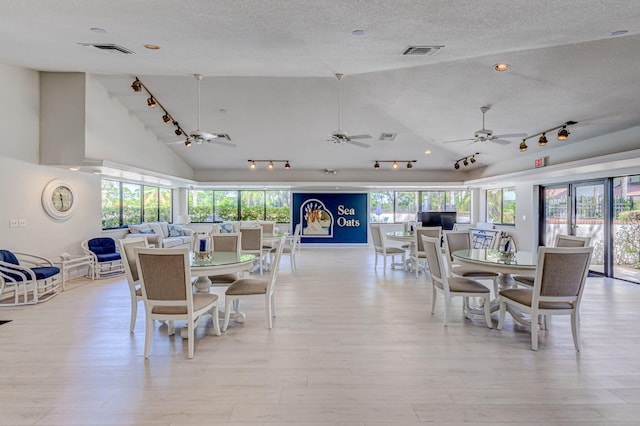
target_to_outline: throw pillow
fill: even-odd
[[[152,229],[140,229],[139,233],[142,234],[155,234],[154,230]]]
[[[220,231],[220,233],[233,233],[234,231],[234,227],[232,222],[224,222],[219,225]]]
[[[169,237],[179,237],[184,236],[184,232],[182,228],[182,227],[174,225],[169,224],[168,226],[169,230]]]

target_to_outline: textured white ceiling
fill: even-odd
[[[0,62],[39,70],[92,72],[104,86],[165,142],[176,140],[170,126],[163,125],[159,111],[146,108],[144,96],[130,91],[133,75],[142,80],[186,130],[197,128],[195,73],[203,74],[200,130],[229,133],[238,148],[209,145],[186,147],[175,143],[171,148],[196,169],[245,170],[249,158],[290,160],[295,170],[371,170],[375,159],[417,160],[415,170],[450,170],[455,159],[480,151],[476,168],[518,156],[518,138],[506,146],[490,143],[441,143],[446,140],[467,138],[482,127],[481,105],[490,105],[485,126],[497,133],[536,133],[569,120],[578,121],[567,144],[577,144],[588,138],[640,125],[640,2],[633,0],[516,1],[512,0],[453,1],[282,1],[255,1],[60,0],[53,2],[19,0],[3,2],[0,18]],[[338,126],[338,85],[334,73],[342,73],[341,131],[372,134],[371,147],[335,146],[325,140]],[[398,55],[405,47],[412,45],[445,45],[436,56],[408,57]],[[131,56],[94,51],[77,43],[116,43],[136,52]],[[497,74],[491,67],[500,61],[511,64],[511,71]],[[377,141],[380,132],[398,132],[395,142]],[[160,45],[158,52],[142,48],[145,43]],[[615,30],[629,30],[625,36],[609,36]],[[106,29],[105,35],[89,31],[93,26]],[[531,140],[530,151],[542,150]],[[364,30],[364,35],[351,35],[357,29]]]

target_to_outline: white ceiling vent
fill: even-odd
[[[103,44],[83,43],[79,43],[80,45],[91,48],[111,53],[133,54],[134,52],[122,46],[115,44]]]
[[[397,133],[381,133],[379,137],[379,140],[382,141],[394,141],[397,135]]]
[[[425,56],[430,56],[434,55],[440,51],[444,46],[409,46],[403,51],[402,51],[401,55],[422,56],[427,55]]]

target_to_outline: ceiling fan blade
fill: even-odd
[[[227,141],[231,141],[231,139],[229,135],[225,133],[214,133],[215,136],[220,139],[226,139]]]
[[[371,135],[365,134],[362,134],[358,135],[352,135],[348,137],[351,139],[371,139],[372,137]]]
[[[234,143],[228,142],[221,140],[214,139],[207,142],[218,145],[225,146],[232,148],[236,148],[238,146]]]
[[[503,145],[507,145],[511,143],[512,143],[512,141],[502,140],[504,139],[500,139],[494,138],[496,139],[489,139],[489,141],[499,144]]]
[[[527,134],[525,133],[514,133],[510,134],[507,134],[493,135],[493,138],[518,138],[527,136]]]
[[[466,139],[462,139],[446,141],[442,142],[444,143],[450,143],[459,142],[468,141],[472,141],[476,142],[480,140],[477,138],[467,138]]]
[[[351,144],[364,148],[369,148],[370,146],[371,145],[367,144],[364,143],[351,140],[347,143]]]

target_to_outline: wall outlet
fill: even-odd
[[[26,219],[22,218],[20,219],[18,219],[18,226],[21,227],[26,227],[27,221]]]
[[[18,227],[18,219],[10,219],[10,227],[13,228]]]

